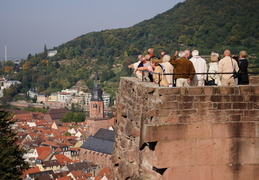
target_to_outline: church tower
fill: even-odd
[[[104,108],[102,95],[103,93],[98,83],[99,77],[97,71],[94,77],[94,86],[91,93],[90,106],[90,118],[103,118],[104,116]]]

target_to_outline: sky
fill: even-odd
[[[138,23],[149,19],[170,9],[180,2],[185,0],[100,0],[30,0],[0,0],[0,60],[5,60],[5,48],[7,51],[7,57],[11,60],[25,58],[30,54],[34,55],[37,53],[43,52],[45,44],[47,49],[51,49],[82,35],[92,32],[104,30],[130,27]]]

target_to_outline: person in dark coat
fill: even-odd
[[[239,68],[238,83],[240,85],[244,85],[249,84],[248,69],[248,60],[246,58],[246,51],[240,51],[239,55],[240,57],[239,61],[238,62]]]

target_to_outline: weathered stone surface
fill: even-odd
[[[186,127],[186,139],[190,139],[211,138],[212,136],[212,124],[210,123],[195,123],[193,124],[187,124]]]
[[[153,162],[153,165],[158,168],[176,167],[179,166],[193,166],[197,163],[196,156],[196,142],[191,140],[176,140],[172,141],[161,141],[157,142],[157,144],[155,148],[155,154],[157,157],[156,161]]]
[[[197,164],[199,165],[203,165],[222,164],[233,163],[233,161],[234,161],[232,156],[230,156],[230,152],[232,155],[231,148],[233,147],[233,143],[231,139],[201,139],[197,140],[197,149],[196,153],[197,157]]]
[[[116,100],[117,106],[115,130],[116,134],[115,150],[112,157],[113,179],[137,179],[141,180],[145,179],[152,180],[180,179],[205,180],[257,180],[259,176],[259,85],[233,86],[225,86],[174,88],[158,87],[155,83],[142,82],[134,78],[128,77],[126,78],[121,78],[120,85]]]
[[[134,126],[131,130],[131,135],[134,137],[139,137],[140,135],[140,129],[139,128],[135,126],[135,128]]]
[[[242,137],[253,138],[255,137],[255,129],[256,127],[254,122],[250,122],[252,123],[214,123],[212,126],[213,131],[212,134],[213,138],[238,138]]]
[[[182,167],[168,168],[163,175],[163,180],[201,180],[214,180],[213,177],[213,167],[211,166],[192,166],[188,167]]]
[[[145,125],[142,131],[142,142],[154,142],[164,140],[168,140],[185,139],[186,137],[186,125],[182,125],[181,124],[177,125],[167,125],[155,126],[151,126]]]

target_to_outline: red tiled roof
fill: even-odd
[[[39,172],[41,172],[41,171],[37,165],[36,167],[32,167],[27,170],[24,170],[23,173],[22,178],[23,178],[28,174]]]
[[[80,170],[76,171],[72,171],[71,173],[74,177],[75,179],[86,178],[85,174]]]
[[[63,92],[60,92],[57,94],[68,95],[72,93]]]
[[[69,176],[65,176],[67,177],[61,177],[55,179],[57,180],[71,180],[73,179]]]
[[[62,152],[62,150],[59,146],[56,150],[55,148],[55,152]]]
[[[98,174],[98,176],[102,177],[105,176],[108,178],[106,179],[110,179],[111,174],[110,176],[110,171],[109,167],[104,167]]]
[[[62,132],[67,132],[69,129],[69,127],[59,127],[59,131]]]
[[[51,154],[51,151],[43,151],[37,158],[37,159],[44,160]]]
[[[41,156],[41,154],[44,152],[48,152],[43,154],[45,155],[42,155],[43,157],[44,156],[48,153],[50,154],[52,150],[51,149],[49,146],[44,146],[46,147],[36,147],[35,150],[37,151],[38,155],[38,157]]]
[[[72,162],[72,160],[66,156],[62,154],[56,154],[55,157],[58,162],[62,165],[64,165]]]
[[[51,119],[54,120],[58,120],[62,118],[66,113],[66,112],[70,111],[66,109],[51,109],[44,115],[46,116],[50,115]]]

